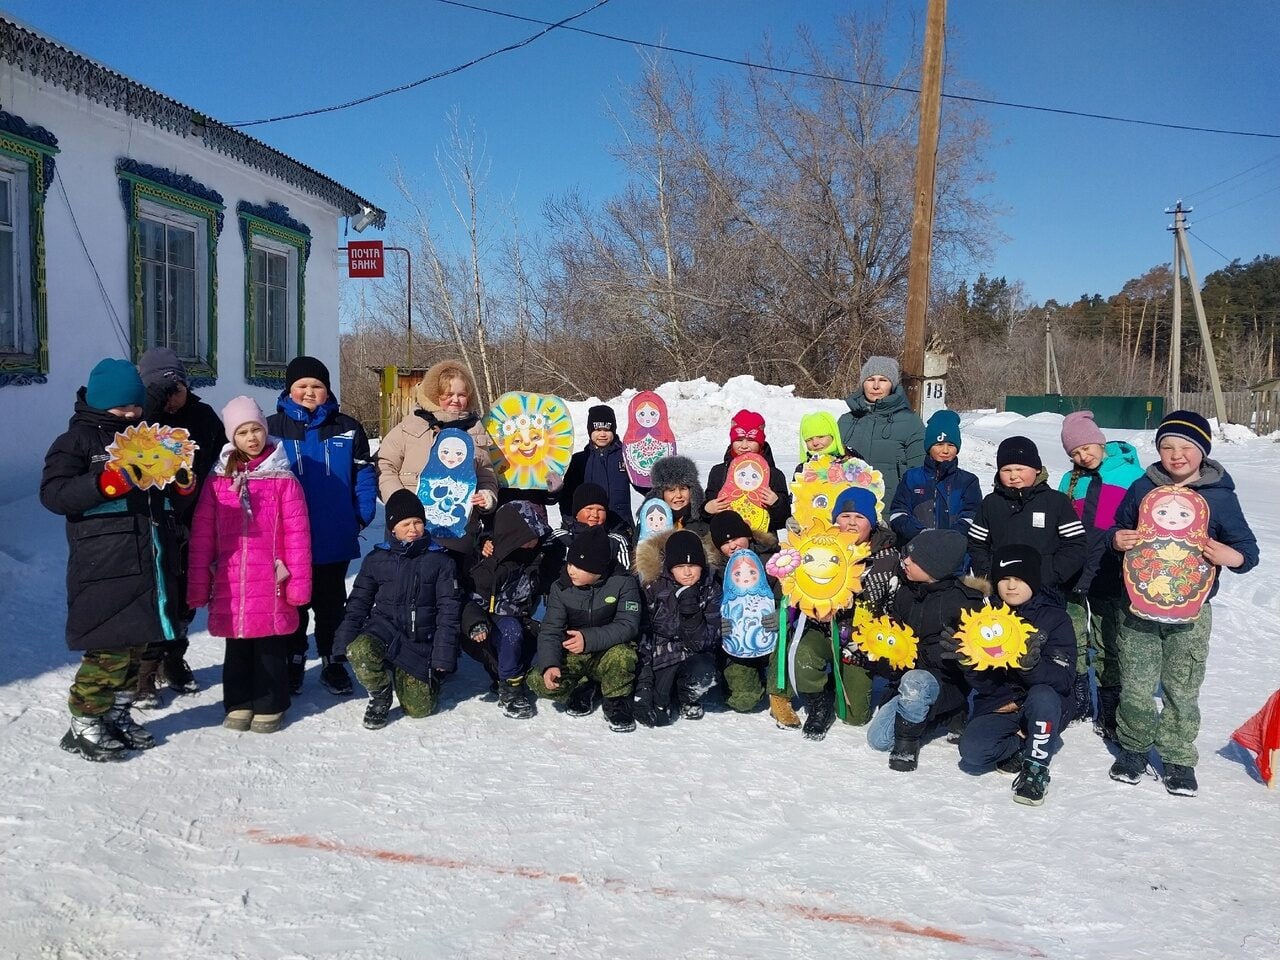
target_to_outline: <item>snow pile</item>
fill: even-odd
[[[0,508],[0,762],[7,774],[0,818],[0,955],[18,957],[545,957],[569,958],[871,956],[926,958],[1131,956],[1273,958],[1280,938],[1274,839],[1280,832],[1280,793],[1263,790],[1229,735],[1280,683],[1275,667],[1280,623],[1280,527],[1274,442],[1242,438],[1214,449],[1232,473],[1263,552],[1263,566],[1243,578],[1227,572],[1214,607],[1214,640],[1203,694],[1199,799],[1173,799],[1154,781],[1130,788],[1108,780],[1109,753],[1087,727],[1069,728],[1044,808],[1013,805],[1006,777],[966,775],[942,739],[926,744],[917,773],[896,774],[865,745],[864,730],[837,725],[821,744],[776,728],[765,714],[738,716],[712,708],[703,720],[624,736],[609,733],[599,714],[573,721],[542,702],[534,720],[508,721],[486,697],[487,677],[468,659],[443,688],[441,713],[424,721],[405,720],[396,707],[385,731],[362,729],[363,698],[336,699],[319,687],[314,659],[284,731],[268,736],[223,731],[219,679],[223,642],[196,626],[189,658],[203,689],[146,717],[161,746],[119,765],[93,766],[56,748],[66,724],[66,692],[78,660],[63,647],[65,548],[63,524],[30,496]],[[762,413],[781,464],[795,463],[799,417],[810,409],[844,410],[841,401],[797,399],[790,390],[737,378],[721,388],[704,380],[662,385],[681,448],[705,470],[723,454],[730,414],[743,406]],[[1035,439],[1055,481],[1068,463],[1058,441],[1060,416],[964,413],[961,464],[990,485],[998,441],[1019,432]],[[1150,462],[1153,433],[1106,430],[1107,437],[1131,441]],[[589,401],[571,404],[581,443]],[[610,401],[622,422],[629,394]]]

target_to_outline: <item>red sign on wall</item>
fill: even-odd
[[[380,278],[384,277],[383,242],[379,240],[372,241],[352,241],[347,245],[349,278]]]

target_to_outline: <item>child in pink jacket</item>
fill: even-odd
[[[300,621],[297,608],[311,599],[311,557],[308,515],[303,491],[279,442],[268,436],[265,417],[254,399],[239,395],[221,411],[228,438],[218,465],[205,483],[194,517],[189,552],[188,605],[193,608],[209,605],[209,632],[226,638],[223,676],[225,728],[266,733],[277,731],[290,701],[288,679],[289,638]]]

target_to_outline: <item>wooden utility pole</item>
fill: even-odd
[[[1209,373],[1211,387],[1214,397],[1219,429],[1227,423],[1224,398],[1222,392],[1215,354],[1191,254],[1186,237],[1185,215],[1190,210],[1183,210],[1180,200],[1174,210],[1175,222],[1172,228],[1175,236],[1175,244],[1180,248],[1181,258],[1185,263],[1190,288]],[[1180,273],[1175,275],[1175,291],[1180,285]]]
[[[926,334],[926,312],[928,304],[935,194],[936,159],[939,135],[946,10],[946,0],[929,0],[919,103],[919,120],[907,303],[902,360],[903,383],[912,408],[920,412]]]
[[[1176,220],[1175,226],[1168,228],[1174,231],[1174,246],[1170,367],[1170,393],[1173,409],[1181,409],[1181,319],[1182,315],[1181,292],[1181,246],[1178,239]],[[1176,210],[1181,211],[1180,200]],[[1174,210],[1166,210],[1166,213],[1174,213]]]

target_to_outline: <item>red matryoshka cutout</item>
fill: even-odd
[[[769,514],[763,497],[769,489],[771,471],[767,460],[759,453],[740,454],[730,462],[724,483],[717,497],[728,502],[731,509],[738,513],[753,531],[764,533],[769,531]]]
[[[1148,493],[1141,502],[1137,530],[1141,541],[1125,553],[1123,563],[1124,580],[1132,612],[1143,619],[1165,623],[1186,623],[1195,620],[1213,585],[1216,571],[1214,565],[1204,558],[1203,550],[1208,541],[1209,508],[1203,497],[1187,487],[1161,486]]]
[[[642,391],[634,396],[629,403],[627,425],[623,437],[624,460],[631,484],[645,490],[651,486],[650,473],[653,466],[660,459],[677,454],[676,441],[669,424],[667,408],[661,396],[652,391]]]

